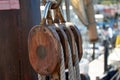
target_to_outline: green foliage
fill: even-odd
[[[99,0],[99,3],[104,4],[110,5],[111,4],[120,4],[120,0]]]
[[[108,5],[113,3],[110,1],[102,1],[101,4],[108,4]]]

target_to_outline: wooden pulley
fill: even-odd
[[[82,42],[81,35],[79,31],[75,25],[70,22],[66,22],[64,19],[64,18],[61,13],[61,10],[60,9],[56,9],[55,16],[55,20],[54,21],[58,23],[61,23],[63,25],[58,26],[63,29],[66,34],[68,38],[68,41],[70,45],[72,53],[73,59],[74,64],[75,62],[75,40],[78,44],[77,45],[79,52],[79,61],[81,59],[82,55]]]
[[[62,12],[61,12],[60,8],[58,8],[54,11],[54,14],[55,14],[55,19],[54,20],[55,23],[61,23],[56,25],[56,28],[59,32],[63,32],[61,34],[64,35],[64,38],[61,39],[64,39],[62,42],[64,42],[65,44],[63,44],[64,45],[64,51],[67,51],[65,52],[65,63],[66,63],[66,68],[68,68],[68,52],[70,52],[68,50],[70,50],[68,49],[68,44],[70,44],[71,52],[72,52],[72,56],[73,56],[73,61],[75,61],[75,43],[74,43],[75,42],[74,36],[72,32],[71,29],[68,28],[69,27],[69,25],[67,25],[68,24],[68,22],[66,22],[62,14]],[[64,39],[65,38],[65,39]]]
[[[56,26],[56,30],[60,38],[62,46],[63,46],[64,55],[65,59],[65,65],[67,68],[68,60],[68,51],[69,53],[68,45],[68,41],[67,36],[63,30],[63,29],[59,27],[63,24],[55,24]]]
[[[81,60],[83,52],[82,45],[82,38],[81,34],[79,30],[75,25],[71,23],[66,23],[70,26],[69,27],[73,33],[75,38],[75,40],[77,44],[76,43],[77,46],[78,52],[79,62]]]
[[[54,20],[53,21],[55,22],[53,22],[55,25],[56,32],[57,32],[60,38],[62,46],[63,46],[63,51],[64,53],[65,65],[67,69],[68,59],[68,51],[69,53],[68,45],[68,41],[67,36],[62,28],[63,26],[64,28],[64,24],[62,24],[58,21],[65,21],[64,18],[59,18],[59,15],[56,14],[61,14],[63,13],[56,11],[61,8],[59,8],[59,7],[55,9],[54,12]],[[50,14],[49,17],[51,16]],[[61,16],[63,17],[62,14]],[[51,21],[52,21],[52,20],[51,19]]]
[[[60,40],[58,35],[54,27],[56,25],[52,24],[50,25],[46,23],[46,19],[49,13],[48,13],[52,5],[52,2],[48,2],[47,4],[46,2],[44,16],[40,25],[36,26],[35,26],[30,30],[28,38],[28,42],[29,58],[30,62],[32,66],[35,71],[42,75],[49,75],[55,72],[59,69],[60,65],[61,57],[61,49],[60,51],[61,45]]]
[[[69,44],[70,44],[70,50],[71,48],[73,62],[75,62],[75,41],[74,36],[70,28],[68,28],[69,26],[66,22],[65,27],[63,27],[63,29],[67,36]]]

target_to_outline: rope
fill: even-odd
[[[66,12],[67,21],[70,21],[70,7],[69,9],[70,5],[70,0],[65,0]]]
[[[79,65],[79,61],[78,54],[78,50],[76,42],[75,43],[76,54],[74,55],[76,55],[75,58],[75,73],[76,71],[75,75],[76,73],[76,78],[77,80],[81,80],[80,72]]]
[[[39,74],[38,74],[38,80],[45,80],[45,77],[47,77]]]
[[[68,54],[69,58],[68,63],[68,74],[69,72],[68,79],[71,80],[75,80],[74,70],[73,66],[72,55],[69,43],[68,45],[69,53]]]
[[[60,79],[62,80],[66,80],[65,71],[65,63],[64,56],[63,47],[61,47],[62,53],[61,54],[62,60],[61,58],[62,62],[61,60],[60,71]]]

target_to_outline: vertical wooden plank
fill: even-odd
[[[18,32],[17,26],[18,28],[16,21],[18,20],[16,20],[17,18],[16,17],[17,11],[0,11],[0,80],[20,80],[19,77],[20,73],[19,75],[19,59],[18,44],[18,37],[17,37],[18,35],[17,30]]]
[[[20,49],[21,63],[22,67],[21,65],[21,72],[22,70],[21,75],[22,75],[21,79],[24,80],[37,80],[37,75],[32,68],[29,62],[28,51],[28,43],[27,45],[28,34],[31,28],[35,25],[39,24],[40,20],[40,13],[39,4],[39,0],[20,0],[20,6],[21,6],[19,19],[20,21],[20,27],[19,25],[20,33],[19,31],[20,39],[20,43],[19,41],[20,47],[19,45]]]
[[[27,43],[27,39],[29,31],[33,25],[38,24],[39,24],[40,20],[40,16],[39,3],[38,5],[39,0],[19,0],[20,2],[20,10],[4,10],[0,11],[0,80],[38,80],[37,75],[32,68],[29,62],[28,53]],[[35,1],[34,2],[34,3],[31,2]]]

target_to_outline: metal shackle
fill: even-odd
[[[44,5],[48,2],[54,2],[54,3],[51,8],[54,9],[58,8],[62,2],[62,0],[44,0],[42,1]]]
[[[45,6],[45,11],[44,9],[43,17],[41,23],[42,24],[46,24],[46,20],[49,13],[49,9],[50,10],[53,3],[54,2],[48,1]]]

